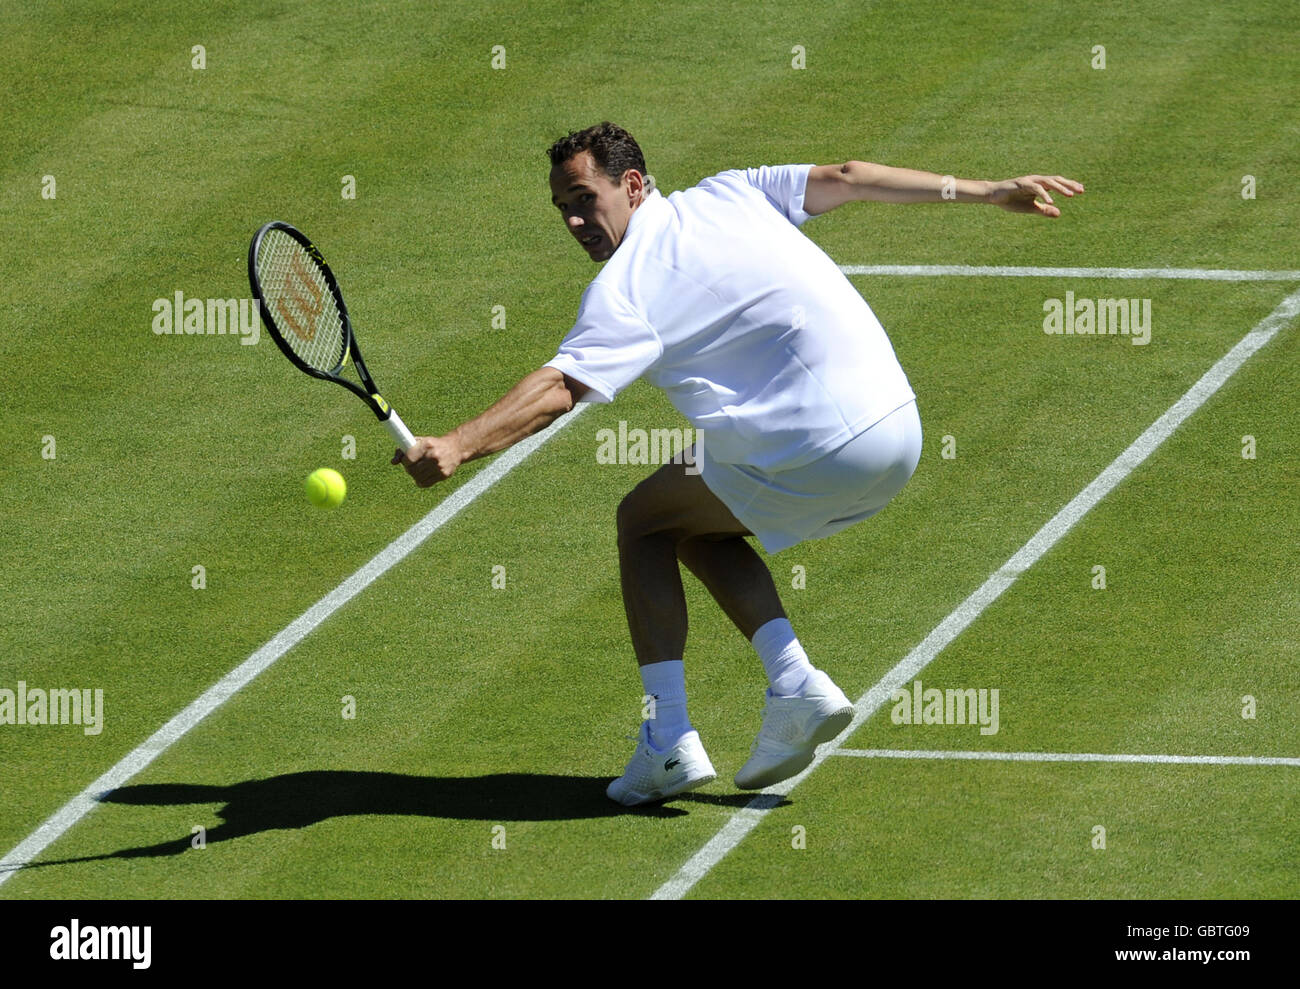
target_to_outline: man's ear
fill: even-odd
[[[636,206],[647,197],[648,193],[645,187],[644,175],[635,169],[627,169],[624,174],[624,181],[630,205]]]

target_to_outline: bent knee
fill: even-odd
[[[640,485],[626,495],[618,505],[615,519],[619,544],[650,534],[653,530],[650,509],[650,501]]]
[[[632,489],[618,505],[616,520],[620,541],[661,534],[676,541],[690,536],[711,534],[730,535],[745,531],[698,476],[685,473],[681,464],[665,466]]]

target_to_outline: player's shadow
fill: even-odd
[[[359,771],[308,771],[237,783],[228,786],[176,783],[139,784],[122,787],[99,796],[100,802],[136,806],[166,806],[224,803],[217,814],[222,823],[206,831],[205,841],[210,844],[273,830],[301,829],[331,818],[354,815],[402,815],[501,822],[518,821],[557,821],[599,818],[629,814],[667,818],[685,815],[688,811],[670,804],[625,809],[609,800],[603,792],[610,779],[529,774],[498,774],[475,777],[434,777]],[[97,855],[29,863],[24,868],[103,860],[179,855],[192,847],[193,835],[187,834],[174,840]],[[698,800],[704,795],[688,794]]]

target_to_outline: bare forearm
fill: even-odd
[[[563,375],[554,368],[544,367],[524,377],[499,400],[483,413],[457,427],[449,435],[460,447],[464,460],[471,460],[498,452],[542,429],[572,408],[572,398],[565,385]]]
[[[871,201],[890,203],[938,202],[944,201],[989,203],[1013,212],[1034,213],[1054,218],[1061,214],[1050,196],[1053,191],[1072,196],[1084,191],[1082,184],[1062,176],[1031,175],[997,182],[963,179],[912,169],[895,167],[860,161],[850,161],[842,164],[813,166],[808,175],[803,207],[809,215],[819,215],[850,202]]]
[[[523,378],[489,409],[443,436],[417,437],[415,443],[405,451],[398,449],[391,460],[391,464],[403,466],[419,487],[426,488],[450,477],[462,463],[500,451],[544,428],[573,407],[587,389],[552,367],[544,367]]]
[[[844,166],[850,179],[857,189],[859,199],[878,202],[901,203],[952,201],[961,202],[986,202],[993,183],[981,180],[959,179],[925,171],[863,162],[849,162]]]

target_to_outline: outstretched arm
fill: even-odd
[[[1052,218],[1061,215],[1051,196],[1052,190],[1068,196],[1084,192],[1083,184],[1060,176],[1031,175],[999,182],[959,179],[928,172],[858,161],[850,161],[842,164],[815,166],[809,172],[803,208],[811,215],[821,214],[849,202],[864,201],[899,203],[954,201],[991,203],[1013,212],[1037,213]]]
[[[397,451],[390,463],[403,465],[419,487],[428,487],[451,476],[461,463],[497,452],[548,426],[561,415],[571,410],[588,389],[555,368],[546,366],[527,375],[486,411],[440,437],[418,437],[408,452]]]

